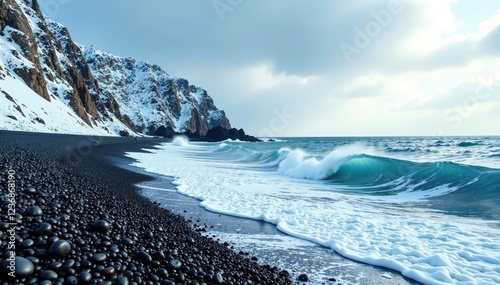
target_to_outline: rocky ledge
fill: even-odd
[[[206,134],[202,136],[198,133],[193,133],[189,131],[182,133],[175,132],[172,128],[168,127],[161,126],[153,135],[168,138],[173,138],[174,136],[181,135],[185,136],[192,140],[197,140],[201,141],[214,142],[229,140],[227,139],[253,142],[257,142],[262,140],[250,135],[247,135],[243,129],[239,129],[239,130],[235,128],[227,129],[221,126],[216,126],[208,130]]]

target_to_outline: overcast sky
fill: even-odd
[[[132,57],[158,64],[173,76],[186,78],[193,84],[205,88],[218,107],[225,110],[233,126],[244,129],[249,133],[260,136],[362,136],[385,135],[500,135],[500,2],[496,0],[445,0],[371,1],[225,0],[186,1],[160,0],[137,1],[127,0],[38,0],[47,16],[67,26],[75,42],[96,47],[123,57]]]

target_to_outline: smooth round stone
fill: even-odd
[[[59,270],[62,266],[63,264],[60,262],[52,262],[49,266],[50,269],[55,270]]]
[[[152,261],[152,257],[147,253],[143,251],[139,251],[136,256],[139,259],[143,262],[146,263],[151,263]]]
[[[31,239],[27,239],[25,240],[21,243],[21,247],[25,248],[29,248],[33,246],[34,245],[34,241]]]
[[[65,284],[78,284],[78,278],[75,276],[70,276],[65,279]]]
[[[144,233],[143,236],[144,238],[151,239],[155,236],[154,235],[151,231],[148,231]]]
[[[49,249],[48,252],[51,256],[58,258],[62,258],[68,255],[71,250],[71,246],[70,243],[65,240],[58,240],[52,244]]]
[[[37,190],[35,188],[31,187],[27,188],[26,188],[24,192],[30,194],[36,194],[37,192]]]
[[[91,278],[92,280],[92,275],[88,272],[87,271],[83,271],[79,274],[78,279],[82,282],[90,282]]]
[[[40,259],[34,256],[30,256],[26,258],[30,261],[35,265],[41,264],[40,263]]]
[[[26,214],[30,216],[41,216],[43,213],[42,209],[40,207],[36,206],[31,206],[26,210]]]
[[[108,232],[111,228],[111,224],[107,221],[103,220],[99,220],[95,222],[93,226],[94,229],[99,232],[104,233]]]
[[[123,239],[122,237],[121,243],[125,245],[131,246],[134,245],[134,241],[132,239],[124,237]]]
[[[168,262],[168,266],[172,269],[180,269],[182,265],[182,263],[180,261],[176,259],[173,259]]]
[[[57,280],[58,276],[59,275],[55,272],[51,270],[45,270],[40,273],[40,279],[45,280]]]
[[[301,281],[306,282],[309,280],[308,276],[305,274],[300,274],[297,279],[297,280]]]
[[[129,283],[128,279],[125,277],[119,277],[116,282],[115,285],[128,285]]]
[[[35,230],[35,233],[38,235],[49,235],[52,231],[52,225],[44,222],[45,223],[41,223]]]
[[[64,269],[62,270],[66,270],[73,267],[75,264],[75,260],[73,259],[70,259],[66,260],[63,264],[62,268]]]
[[[0,222],[0,230],[5,231],[9,229],[10,227],[10,225],[8,223],[4,222]]]
[[[105,261],[107,257],[106,254],[102,253],[98,253],[93,255],[93,260],[98,263],[101,263]]]
[[[153,258],[156,260],[164,260],[165,258],[165,254],[162,252],[160,251],[158,251],[153,254]]]
[[[49,244],[53,244],[55,241],[59,240],[59,237],[55,236],[52,237],[47,240],[48,245]]]
[[[191,237],[190,237],[186,239],[186,242],[189,244],[194,244],[195,242],[195,240]]]
[[[220,284],[224,283],[224,279],[221,273],[220,272],[216,272],[214,278],[216,283]]]
[[[24,256],[28,257],[31,256],[35,255],[36,252],[35,251],[33,248],[28,248],[23,250]]]
[[[158,275],[160,275],[160,277],[164,278],[168,278],[169,276],[168,271],[164,268],[160,268],[158,271]]]
[[[115,274],[116,270],[114,267],[111,266],[104,268],[103,272],[102,270],[103,274],[107,275],[111,275]]]
[[[33,263],[29,260],[23,257],[17,257],[16,255],[15,260],[15,273],[16,277],[26,278],[27,277],[31,276],[34,270],[34,267]],[[2,264],[2,266],[5,272],[12,272],[9,268],[10,264],[9,260],[5,259]]]

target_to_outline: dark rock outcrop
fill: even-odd
[[[229,139],[234,140],[247,141],[254,142],[261,141],[257,138],[252,136],[246,135],[243,129],[238,130],[235,128],[227,129],[217,126],[207,131],[206,135],[201,138],[202,141],[207,141],[211,142],[222,141]]]
[[[32,63],[33,67],[22,63],[17,65],[12,63],[12,68],[13,72],[23,79],[26,84],[35,92],[46,100],[50,101],[50,97],[46,87],[46,83],[44,78],[40,61],[38,55],[38,45],[26,15],[22,12],[21,8],[15,0],[4,0],[0,2],[0,34],[5,37],[6,37],[7,41],[13,42],[20,47],[22,56]]]
[[[161,126],[154,132],[154,136],[160,136],[166,138],[173,138],[176,134],[176,132],[170,127]]]

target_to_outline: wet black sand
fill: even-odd
[[[0,284],[291,284],[289,273],[268,265],[259,265],[246,256],[238,255],[225,244],[217,242],[194,231],[184,218],[168,211],[139,194],[135,184],[152,180],[152,177],[117,167],[112,162],[113,158],[121,157],[125,151],[138,151],[142,148],[150,148],[159,143],[160,139],[151,138],[145,139],[76,136],[0,131],[0,181],[2,204],[0,226],[1,253]],[[16,253],[14,274],[10,270],[10,248]],[[8,201],[9,193],[15,193],[14,200]]]

